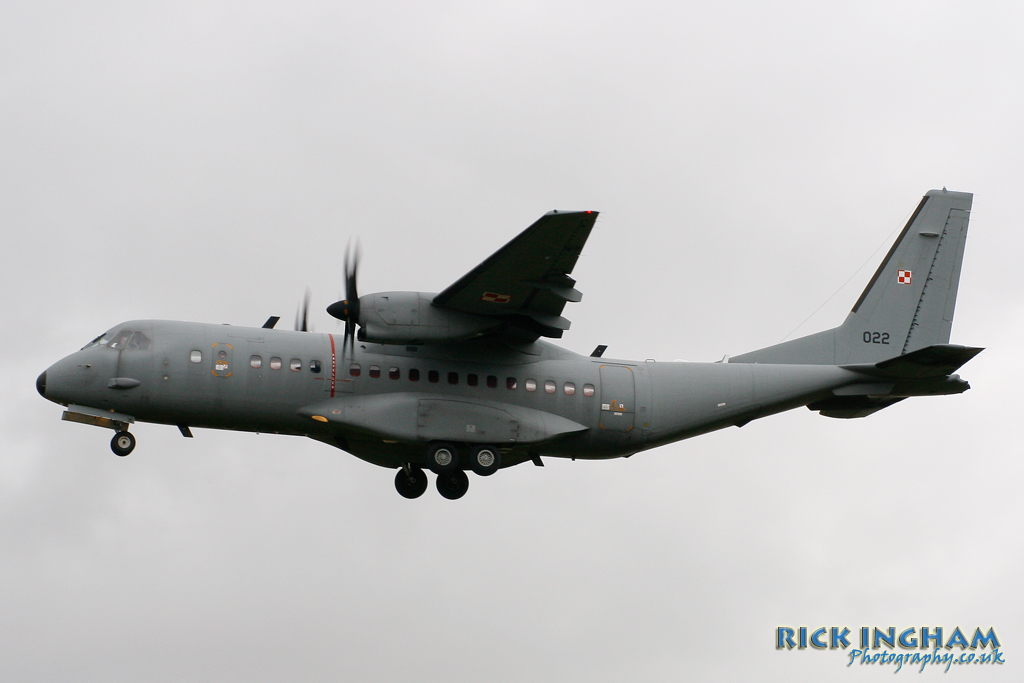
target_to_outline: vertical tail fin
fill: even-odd
[[[949,341],[973,194],[944,190],[930,190],[922,200],[856,303],[844,323],[839,327],[732,358],[729,362],[815,364],[839,364],[872,363]]]

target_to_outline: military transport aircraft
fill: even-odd
[[[66,407],[62,419],[116,430],[110,447],[118,456],[127,456],[136,445],[128,426],[137,420],[176,426],[186,438],[194,427],[308,436],[378,465],[397,469],[395,484],[400,495],[416,499],[429,485],[424,467],[436,473],[436,488],[445,498],[458,499],[469,489],[468,469],[483,477],[528,460],[542,466],[541,456],[599,459],[619,457],[802,406],[832,418],[862,418],[908,397],[962,393],[970,386],[954,372],[983,349],[948,344],[973,195],[943,190],[928,191],[841,326],[713,363],[606,360],[601,345],[587,358],[539,339],[562,336],[570,322],[561,315],[565,304],[583,298],[570,276],[598,213],[551,211],[442,293],[384,292],[360,296],[357,291],[358,255],[345,257],[346,298],[326,310],[345,324],[343,337],[307,331],[305,309],[294,331],[273,329],[279,318],[272,316],[262,328],[151,320],[120,323],[42,373],[36,382],[40,395]]]

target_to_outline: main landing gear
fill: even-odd
[[[464,470],[455,470],[450,472],[439,474],[436,480],[436,487],[441,496],[450,500],[454,500],[462,497],[468,491],[469,485],[469,479]]]
[[[469,489],[469,479],[465,470],[470,469],[480,476],[489,476],[501,468],[501,458],[500,451],[496,446],[479,444],[458,446],[445,442],[436,442],[429,445],[425,458],[427,467],[437,474],[436,487],[441,496],[450,500],[460,499]],[[407,464],[397,471],[395,482],[396,489],[403,497],[412,499],[421,496],[428,486],[427,477],[422,468],[413,464]],[[465,462],[459,456],[464,454]]]
[[[122,457],[129,455],[135,447],[136,441],[133,435],[127,431],[118,431],[111,441],[111,448],[115,455]]]
[[[409,465],[400,468],[395,477],[395,485],[399,494],[406,498],[411,499],[417,498],[424,493],[428,485],[428,480],[426,475],[420,467],[413,465]]]
[[[501,467],[500,452],[497,447],[486,445],[479,445],[472,448],[470,452],[470,466],[477,475],[484,476],[489,476],[497,471]]]

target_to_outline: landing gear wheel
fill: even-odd
[[[111,448],[115,455],[122,457],[129,455],[133,450],[136,444],[136,441],[133,435],[126,431],[121,431],[116,433],[111,442]]]
[[[400,468],[397,473],[395,479],[395,486],[399,494],[405,498],[410,499],[414,499],[420,497],[425,491],[428,485],[428,480],[426,475],[420,467],[416,466],[410,466],[407,473],[406,468]]]
[[[455,470],[450,472],[437,475],[436,486],[438,491],[442,497],[450,500],[454,500],[462,497],[467,492],[469,485],[469,479],[467,474],[461,470]]]
[[[429,468],[436,473],[440,474],[453,471],[458,469],[458,452],[454,445],[449,443],[439,442],[430,445],[428,448],[426,461]]]
[[[472,448],[470,455],[470,466],[475,473],[481,476],[488,476],[494,473],[500,468],[501,464],[500,452],[497,447],[486,445],[482,445]]]

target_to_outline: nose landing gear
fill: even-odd
[[[111,448],[115,455],[122,457],[129,455],[135,447],[136,441],[133,435],[127,431],[120,431],[115,434],[111,441]]]

